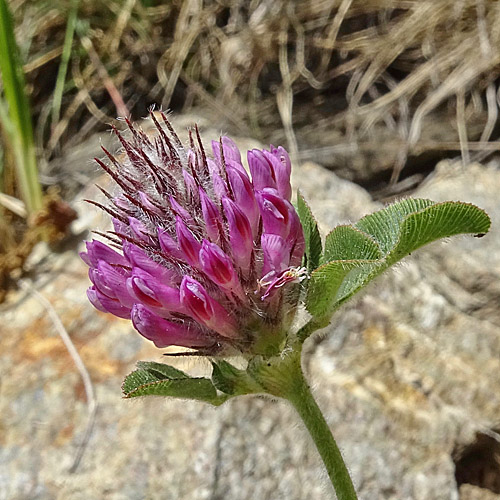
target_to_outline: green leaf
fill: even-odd
[[[212,382],[215,387],[222,392],[232,395],[236,392],[236,382],[238,378],[240,370],[236,369],[233,365],[225,361],[219,361],[217,362],[212,362],[213,371],[212,374]]]
[[[334,310],[339,307],[361,289],[386,269],[386,264],[380,260],[367,263],[367,264],[352,270],[346,277],[337,291],[335,299]]]
[[[311,274],[306,301],[306,308],[313,316],[320,317],[333,312],[336,297],[338,292],[347,276],[355,269],[373,265],[375,261],[363,260],[338,260],[330,262],[319,267]]]
[[[252,379],[251,379],[246,371],[240,370],[235,367],[226,361],[222,360],[212,362],[213,367],[212,380],[215,387],[220,391],[232,396],[262,392],[262,388]]]
[[[297,211],[303,228],[305,241],[305,248],[306,264],[308,271],[312,271],[318,267],[322,253],[322,244],[320,234],[317,225],[317,223],[307,203],[299,191],[297,197]]]
[[[325,263],[337,260],[372,260],[382,258],[382,253],[379,246],[372,237],[350,225],[341,225],[334,228],[327,236],[325,242],[325,250],[323,260]]]
[[[159,379],[181,379],[190,378],[187,374],[169,365],[163,363],[142,361],[137,361],[137,367],[142,370],[149,372],[155,376]]]
[[[420,247],[436,240],[460,234],[474,234],[481,236],[489,231],[491,222],[487,214],[476,206],[467,203],[457,202],[436,203],[429,200],[415,199],[407,199],[389,206],[382,210],[364,217],[353,226],[338,226],[326,237],[324,259],[327,263],[315,270],[311,275],[306,302],[307,309],[316,319],[321,320],[328,317],[340,306],[390,266]]]
[[[145,362],[138,362],[140,368],[128,375],[123,382],[122,389],[125,398],[130,398],[150,395],[155,396],[172,397],[196,400],[206,402],[217,406],[223,403],[227,398],[227,396],[220,396],[212,382],[206,378],[191,378],[183,372],[170,366],[159,363]]]
[[[444,202],[435,204],[406,217],[400,226],[400,233],[398,241],[387,257],[387,265],[391,265],[420,247],[439,239],[461,234],[471,234],[484,235],[489,231],[491,223],[489,216],[482,210],[472,204],[461,202]]]
[[[354,226],[372,237],[378,243],[383,254],[387,253],[393,248],[394,244],[398,241],[401,222],[409,215],[434,204],[432,201],[423,199],[405,199],[372,214],[366,216],[359,220]]]

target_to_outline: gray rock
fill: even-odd
[[[68,472],[85,431],[87,408],[81,379],[47,314],[36,298],[19,290],[1,307],[0,364],[0,500],[25,499],[91,499],[128,500],[173,498],[178,500],[323,499],[333,495],[318,454],[293,411],[284,402],[258,397],[238,398],[217,409],[192,402],[159,399],[121,400],[120,383],[138,359],[162,361],[162,353],[136,334],[128,322],[95,311],[86,300],[87,269],[73,250],[51,255],[41,246],[30,264],[38,270],[33,286],[50,301],[72,338],[94,382],[99,406],[95,426],[77,472]],[[496,230],[481,240],[458,238],[423,249],[373,284],[366,294],[340,311],[331,326],[308,341],[304,366],[319,402],[345,456],[361,499],[459,499],[459,492],[454,475],[453,450],[474,440],[475,432],[489,432],[497,425],[499,412],[500,320],[498,310],[499,234]],[[295,169],[294,182],[306,194],[324,232],[338,222],[353,221],[378,207],[364,190],[309,162]],[[416,196],[472,201],[489,210],[495,227],[499,221],[500,172],[475,164],[461,171],[445,163]],[[77,202],[80,211],[79,230],[107,226],[100,213]],[[174,360],[179,367],[199,373],[210,371],[206,360]],[[94,188],[88,188],[81,198],[94,196]]]

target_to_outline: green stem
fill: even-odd
[[[324,463],[333,486],[339,500],[356,500],[357,496],[350,476],[339,449],[324,417],[313,396],[301,369],[299,357],[283,364],[288,365],[285,370],[274,372],[281,379],[277,384],[273,384],[273,393],[287,399],[295,408],[308,430]],[[277,374],[286,375],[286,378]]]

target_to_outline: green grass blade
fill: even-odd
[[[38,179],[36,155],[29,102],[25,90],[25,80],[19,53],[14,34],[12,17],[5,0],[0,0],[0,69],[2,76],[4,97],[8,107],[9,118],[7,124],[7,129],[10,128],[9,139],[15,156],[17,176],[22,197],[29,213],[33,213],[42,207],[42,191]]]
[[[68,16],[66,30],[62,53],[52,102],[51,121],[52,126],[55,126],[59,120],[61,106],[69,60],[71,55],[71,51],[73,43],[75,29],[77,21],[77,16],[80,0],[71,0],[70,11]]]

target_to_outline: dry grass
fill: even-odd
[[[358,153],[378,149],[392,151],[393,180],[397,179],[408,155],[420,152],[431,142],[434,149],[459,149],[466,160],[472,150],[496,151],[499,144],[486,144],[494,138],[499,98],[497,84],[500,67],[500,2],[493,0],[226,0],[192,0],[161,2],[134,0],[80,0],[78,33],[75,38],[61,121],[52,125],[48,122],[51,94],[64,36],[67,2],[14,1],[21,42],[28,52],[27,74],[33,88],[39,143],[44,145],[47,159],[56,152],[58,145],[76,143],[101,124],[109,124],[117,115],[130,112],[134,118],[141,118],[153,103],[179,110],[202,104],[228,130],[272,140],[286,140],[290,149],[307,157],[309,149],[332,145],[331,135],[317,143],[301,130],[336,130],[336,144],[354,146]],[[426,133],[429,118],[439,121],[439,133]]]

